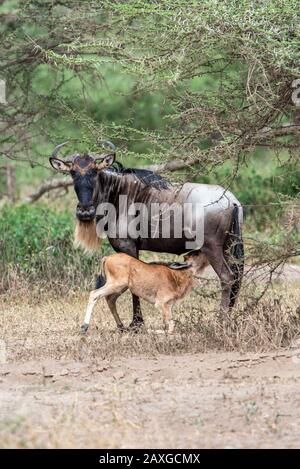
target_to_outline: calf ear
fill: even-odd
[[[103,169],[110,166],[114,163],[115,159],[115,153],[106,155],[103,157],[95,160],[96,169],[99,170]]]
[[[49,160],[52,167],[56,170],[61,172],[68,173],[70,172],[71,166],[72,163],[68,162],[66,162],[55,157],[50,157]]]
[[[190,264],[186,263],[175,262],[170,264],[169,263],[169,268],[174,269],[172,270],[177,270],[186,269],[190,267]]]

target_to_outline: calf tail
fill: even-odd
[[[239,219],[239,210],[243,208],[241,208],[235,203],[232,213],[232,218],[230,231],[229,235],[230,239],[230,268],[233,273],[234,277],[234,281],[231,289],[230,296],[230,307],[233,307],[234,305],[240,289],[244,268],[244,248]]]
[[[105,265],[105,264],[107,257],[103,257],[101,261],[101,270],[100,275],[96,278],[95,289],[98,289],[104,286],[106,282]]]

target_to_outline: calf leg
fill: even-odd
[[[139,258],[139,252],[137,246],[136,240],[130,239],[121,239],[109,238],[110,243],[116,251],[125,253],[137,259]],[[141,310],[140,301],[139,297],[132,294],[133,316],[132,322],[130,323],[129,328],[136,330],[141,327],[144,321]]]
[[[96,303],[99,298],[107,297],[113,294],[117,293],[115,287],[106,284],[102,288],[95,290],[91,291],[90,294],[87,308],[85,317],[84,322],[81,327],[81,332],[86,332],[88,329],[93,309]]]
[[[116,306],[116,302],[121,293],[115,293],[117,294],[113,294],[106,297],[106,300],[109,308],[116,322],[118,328],[122,330],[126,330],[125,329],[121,320],[118,314]]]
[[[175,326],[174,322],[172,318],[172,305],[165,303],[164,305],[163,303],[160,307],[162,314],[165,328],[168,334],[172,334],[174,331],[174,326]]]

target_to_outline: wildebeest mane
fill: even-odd
[[[115,161],[113,165],[109,169],[108,167],[106,171],[115,173],[121,175],[131,174],[134,176],[145,185],[149,187],[152,187],[159,190],[168,189],[170,188],[170,183],[160,175],[150,170],[145,169],[131,168],[127,168],[123,166],[119,161]]]

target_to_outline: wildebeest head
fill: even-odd
[[[94,219],[96,214],[96,209],[94,201],[95,189],[97,185],[97,176],[98,172],[112,165],[115,159],[115,147],[110,141],[102,141],[104,145],[109,146],[112,151],[109,153],[100,155],[88,154],[81,155],[77,153],[62,159],[56,158],[61,147],[65,145],[67,142],[58,145],[54,150],[50,158],[50,162],[53,168],[61,172],[68,173],[72,176],[75,190],[79,201],[76,210],[76,216],[81,221],[90,221]]]

